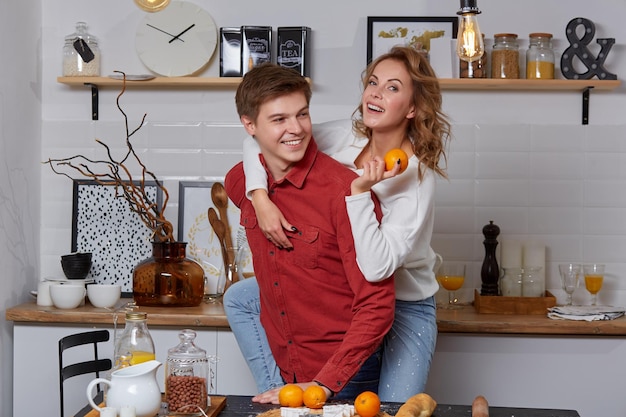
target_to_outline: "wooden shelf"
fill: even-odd
[[[613,90],[620,86],[621,80],[567,80],[563,79],[549,80],[503,79],[462,79],[440,79],[441,90],[478,91],[569,91],[582,92],[582,124],[589,124],[589,90]],[[226,89],[236,88],[241,81],[242,77],[157,77],[149,80],[137,81],[126,81],[126,88],[169,89],[191,88]],[[57,82],[74,87],[81,86],[90,86],[92,93],[92,120],[98,120],[98,96],[99,88],[121,88],[123,81],[107,77],[58,77]]]
[[[557,90],[572,91],[581,91],[587,88],[593,88],[597,90],[613,90],[621,84],[621,80],[567,80],[563,79],[551,80],[503,79],[457,79],[439,79],[442,90],[514,90],[553,91]],[[157,77],[151,80],[139,81],[126,81],[128,88],[187,87],[203,87],[207,88],[224,87],[236,87],[241,81],[241,77]],[[122,80],[105,77],[58,77],[57,82],[72,86],[81,86],[93,84],[103,87],[118,87],[122,85]]]

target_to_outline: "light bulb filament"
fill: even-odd
[[[483,39],[477,20],[476,15],[472,13],[469,13],[459,16],[459,25],[457,39],[457,54],[461,60],[471,62],[479,59],[484,54],[484,44]]]

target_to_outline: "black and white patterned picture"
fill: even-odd
[[[116,196],[115,186],[97,184],[95,181],[81,180],[74,180],[73,199],[72,252],[92,252],[92,267],[87,279],[93,279],[98,283],[121,284],[123,293],[132,293],[132,272],[136,264],[152,255],[151,230],[143,224],[138,215],[130,210],[129,204],[124,198]],[[150,199],[160,205],[162,194],[154,182],[146,182],[146,191]]]

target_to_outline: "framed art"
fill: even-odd
[[[73,252],[92,252],[92,266],[87,279],[92,279],[98,283],[121,284],[124,296],[132,296],[132,273],[136,264],[152,255],[151,231],[141,220],[138,214],[132,211],[127,200],[116,195],[116,185],[103,185],[91,180],[73,180],[73,208],[71,248]],[[162,199],[162,190],[153,182],[148,181],[145,186],[148,197],[160,206]]]
[[[206,281],[205,293],[219,293],[216,288],[219,280],[225,269],[220,243],[211,226],[208,219],[208,210],[211,206],[216,209],[211,197],[211,188],[215,182],[223,182],[220,180],[212,181],[179,181],[178,240],[187,242],[187,256],[200,264],[205,271]],[[240,248],[247,245],[245,231],[240,226],[240,210],[229,200],[227,211],[227,225],[230,229],[234,247]],[[251,259],[241,259],[240,268],[251,268]]]
[[[458,17],[368,17],[367,28],[367,64],[380,55],[387,52],[392,47],[396,45],[411,45],[418,49],[423,49],[430,52],[430,40],[434,38],[456,38],[458,27]]]

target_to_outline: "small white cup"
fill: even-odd
[[[38,285],[37,294],[37,305],[42,306],[48,307],[53,306],[52,299],[50,293],[50,282],[46,281],[40,281]]]
[[[87,284],[87,295],[92,305],[98,308],[110,308],[114,307],[121,297],[121,285],[101,284]]]
[[[86,292],[84,284],[75,284],[55,283],[50,286],[50,294],[54,306],[60,309],[72,309],[81,305],[84,301]]]
[[[112,407],[101,407],[99,413],[100,417],[117,417],[117,412],[116,408]]]

